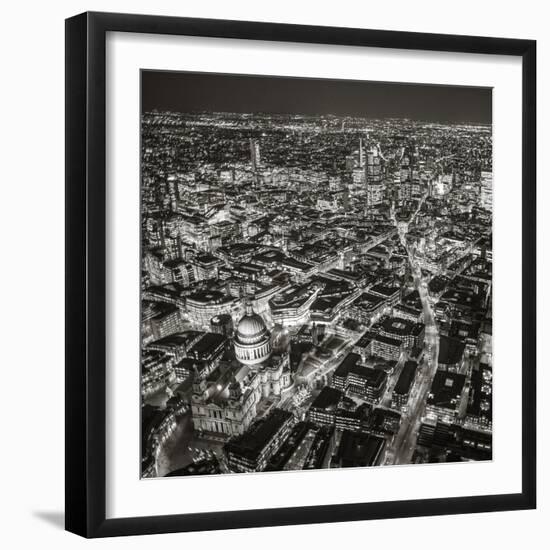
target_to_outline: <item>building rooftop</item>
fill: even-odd
[[[252,460],[256,460],[263,450],[270,442],[275,435],[282,427],[286,423],[290,421],[292,417],[292,413],[276,408],[266,417],[257,421],[243,434],[233,438],[225,444],[224,450],[237,453]]]
[[[385,439],[381,437],[370,434],[360,433],[344,430],[340,442],[335,458],[340,467],[356,467],[373,466],[379,463],[380,458],[385,445]]]
[[[383,433],[394,434],[398,432],[401,420],[401,414],[395,411],[378,407],[372,411],[368,418],[368,425],[369,429],[377,433]]]
[[[467,414],[472,416],[485,418],[489,421],[492,421],[492,370],[487,364],[481,364],[478,370],[472,372]]]
[[[159,320],[178,311],[178,308],[175,304],[163,302],[154,302],[146,300],[142,300],[142,307],[141,311],[142,315],[142,320],[149,319]]]
[[[461,396],[464,386],[466,378],[464,375],[441,371],[437,371],[435,375],[427,402],[430,405],[454,410]]]
[[[343,396],[342,392],[335,388],[326,385],[315,399],[311,405],[311,409],[330,410],[335,410],[341,402]]]
[[[234,299],[217,290],[200,290],[187,297],[187,302],[194,302],[200,304],[220,304],[233,301]]]
[[[402,371],[396,384],[394,388],[394,393],[401,395],[407,395],[409,392],[415,376],[418,365],[415,361],[406,361]]]
[[[339,365],[334,371],[333,376],[346,377],[351,368],[361,361],[361,356],[355,353],[348,353]]]
[[[375,342],[376,341],[390,346],[398,347],[402,345],[401,341],[394,338],[389,337],[379,334],[374,337]]]
[[[394,317],[389,317],[382,322],[382,329],[386,332],[400,336],[406,336],[412,333],[414,326],[413,322],[405,319]]]
[[[220,474],[221,472],[218,461],[215,459],[203,459],[196,462],[194,462],[182,468],[172,471],[165,475],[165,477],[174,477],[196,475],[201,475]]]
[[[205,333],[199,341],[195,343],[189,351],[189,354],[195,356],[200,359],[206,357],[210,355],[214,352],[222,345],[226,338],[222,334],[208,332],[209,333]]]
[[[391,297],[400,292],[400,288],[393,287],[381,284],[377,284],[370,288],[369,292],[376,295],[380,295],[386,298]]]
[[[273,310],[288,308],[294,308],[299,307],[307,302],[312,296],[315,293],[316,289],[313,285],[305,284],[307,285],[295,285],[277,295],[269,300],[269,307]]]
[[[447,336],[441,335],[439,341],[439,348],[438,363],[441,365],[456,365],[462,360],[465,348],[465,343],[456,338],[452,338]]]
[[[370,331],[366,331],[355,344],[355,347],[360,348],[366,348],[371,344],[373,336],[371,332]]]
[[[173,334],[153,342],[146,347],[149,349],[160,349],[170,351],[176,348],[186,348],[191,345],[194,340],[204,333],[197,331],[186,331]]]
[[[354,306],[360,307],[368,312],[374,310],[384,302],[384,298],[370,293],[371,292],[365,292],[358,297],[353,303]]]
[[[302,442],[310,430],[316,430],[318,429],[314,424],[306,422],[300,422],[294,426],[294,427],[277,452],[272,456],[266,469],[266,471],[273,471],[282,470],[283,468],[297,448]]]
[[[377,369],[369,367],[362,365],[355,365],[351,367],[349,373],[364,379],[367,384],[371,386],[378,387],[382,384],[387,377],[387,373],[381,369]]]

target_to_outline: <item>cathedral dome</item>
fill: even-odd
[[[235,350],[237,358],[240,362],[250,365],[260,363],[269,357],[271,350],[270,335],[261,316],[253,312],[251,305],[247,304],[245,314],[239,322],[236,329],[235,336]]]
[[[240,321],[237,327],[236,337],[242,344],[251,344],[256,343],[264,339],[268,331],[263,320],[260,315],[252,313],[253,314],[246,314]]]

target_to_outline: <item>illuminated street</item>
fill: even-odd
[[[400,429],[391,446],[386,452],[386,464],[406,464],[410,463],[415,448],[418,431],[426,403],[427,395],[432,383],[437,368],[438,360],[439,340],[437,326],[429,298],[426,279],[422,275],[421,270],[407,241],[407,233],[410,225],[420,210],[425,199],[425,195],[420,201],[417,208],[408,222],[396,222],[398,233],[401,243],[407,251],[407,256],[410,264],[414,282],[422,304],[425,327],[425,343],[427,352],[409,400],[408,411],[404,415]],[[394,206],[392,204],[393,219],[395,220]]]

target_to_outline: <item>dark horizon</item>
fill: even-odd
[[[187,113],[200,112],[265,113],[312,116],[326,115],[359,117],[375,119],[394,118],[430,122],[451,123],[492,124],[492,89],[477,87],[417,84],[270,76],[141,70],[141,108],[143,113],[155,110]]]

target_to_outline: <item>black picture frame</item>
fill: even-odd
[[[536,110],[536,41],[527,40],[279,24],[107,13],[84,13],[66,20],[66,425],[66,529],[81,536],[98,537],[362,520],[512,510],[533,509],[536,505]],[[481,496],[268,509],[106,519],[105,459],[106,455],[106,360],[106,212],[105,143],[106,35],[109,31],[358,46],[519,56],[523,65],[522,178],[522,405],[522,489],[520,493]]]

